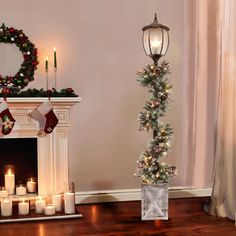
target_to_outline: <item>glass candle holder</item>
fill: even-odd
[[[53,204],[47,204],[44,209],[44,214],[48,216],[53,215],[55,215],[56,212],[55,207]]]
[[[5,186],[8,192],[8,194],[14,194],[15,190],[15,170],[13,165],[6,165],[4,168],[4,174]]]
[[[16,184],[16,195],[18,196],[22,196],[26,195],[26,185],[22,184],[18,184],[17,186]]]
[[[6,186],[0,186],[0,198],[5,197],[7,197],[8,196],[8,192],[5,187]]]
[[[66,185],[68,186],[68,190],[64,192],[64,210],[65,214],[74,214],[75,212],[75,187],[73,182],[70,182]]]
[[[26,185],[28,194],[29,193],[36,193],[37,189],[37,183],[36,178],[32,177],[31,177],[27,179],[27,184]]]
[[[44,211],[45,205],[46,207],[46,203],[45,199],[39,196],[39,197],[36,198],[35,203],[35,212],[38,213],[43,213]]]
[[[58,212],[62,211],[62,194],[60,193],[56,193],[52,195],[52,203],[55,207],[56,212]]]
[[[18,204],[18,214],[21,215],[25,215],[29,214],[29,203],[28,199],[23,199],[19,201]]]
[[[6,216],[11,216],[12,214],[12,199],[9,195],[9,197],[3,197],[1,200],[1,216],[8,217]]]

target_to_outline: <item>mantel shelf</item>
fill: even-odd
[[[7,97],[7,102],[10,103],[39,103],[47,101],[48,98],[46,97],[9,97],[8,99]],[[51,97],[50,100],[53,103],[60,103],[71,104],[78,103],[82,101],[82,98],[80,97]],[[3,98],[2,99],[3,101]]]

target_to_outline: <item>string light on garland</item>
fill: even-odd
[[[168,105],[170,101],[170,90],[172,86],[170,85],[166,76],[170,73],[169,63],[164,62],[160,65],[155,64],[149,65],[142,69],[137,72],[138,77],[137,80],[140,85],[144,87],[148,87],[150,94],[149,100],[145,104],[143,110],[139,113],[138,118],[140,126],[140,130],[144,130],[149,131],[151,128],[154,132],[153,139],[149,143],[146,150],[141,154],[137,163],[137,167],[135,172],[135,176],[141,177],[144,182],[153,184],[160,183],[165,183],[169,182],[170,178],[177,174],[176,167],[163,162],[162,161],[166,156],[170,149],[170,145],[173,132],[172,127],[168,124],[163,124],[160,119],[164,115],[167,110]]]
[[[9,89],[14,88],[19,90],[25,87],[30,81],[34,80],[34,72],[37,68],[38,63],[37,54],[37,49],[33,43],[29,41],[28,37],[24,34],[22,30],[18,30],[12,27],[8,28],[3,23],[0,28],[0,43],[6,43],[15,44],[19,49],[22,53],[23,57],[23,62],[20,67],[19,71],[14,75],[12,76],[8,76],[4,77],[0,75],[0,87],[5,87]]]

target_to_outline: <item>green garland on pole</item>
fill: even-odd
[[[153,131],[153,139],[149,143],[147,148],[141,155],[137,163],[137,168],[134,175],[142,178],[143,182],[151,184],[161,183],[165,183],[169,182],[170,178],[177,174],[176,167],[162,162],[162,160],[166,157],[167,153],[170,149],[170,143],[173,132],[172,127],[168,124],[163,124],[160,118],[164,116],[167,110],[167,107],[170,100],[170,90],[172,86],[169,83],[166,77],[170,72],[168,63],[164,62],[159,66],[154,64],[152,65],[148,65],[137,73],[138,77],[137,81],[141,86],[150,88],[149,89],[150,96],[143,109],[139,114],[140,131],[144,130],[149,131],[151,128]]]

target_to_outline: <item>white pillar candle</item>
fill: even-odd
[[[74,214],[75,212],[75,193],[71,192],[68,192],[64,193],[64,206],[65,214]]]
[[[36,198],[35,205],[35,212],[38,213],[43,213],[44,211],[44,209],[46,205],[46,203],[44,199],[38,198],[37,200]]]
[[[46,206],[45,206],[44,210],[44,214],[47,215],[55,215],[56,212],[55,207],[54,205],[48,205]]]
[[[10,168],[9,168],[7,172],[4,177],[5,177],[5,187],[8,191],[9,194],[14,194],[15,186],[15,176],[12,172]]]
[[[29,214],[29,202],[26,202],[22,201],[24,202],[19,202],[18,205],[18,211],[19,215],[25,215]]]
[[[30,193],[35,193],[36,191],[36,181],[32,180],[34,179],[32,178],[28,180],[27,183],[27,192]]]
[[[2,198],[1,203],[1,216],[11,216],[12,214],[12,202],[10,198]]]
[[[0,197],[7,197],[8,195],[8,194],[7,190],[0,190]]]
[[[16,186],[16,194],[17,196],[21,196],[26,195],[26,187],[22,185],[18,185],[20,186]]]
[[[55,194],[54,196],[53,194],[52,201],[52,202],[55,207],[56,212],[60,212],[61,211],[61,207],[62,203],[61,205],[62,198],[61,194]]]

